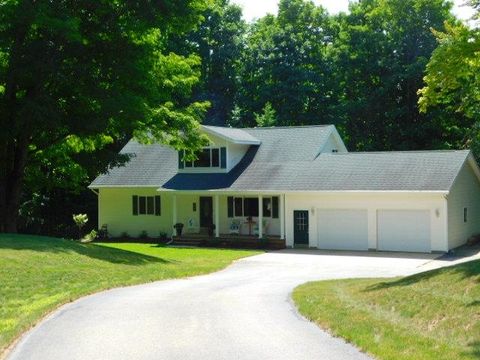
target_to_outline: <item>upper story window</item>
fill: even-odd
[[[208,147],[210,148],[205,148],[197,154],[197,159],[193,161],[183,161],[183,151],[179,152],[179,169],[188,168],[226,168],[226,147]]]

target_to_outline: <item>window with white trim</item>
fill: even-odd
[[[159,195],[155,196],[144,196],[132,195],[132,214],[136,216],[139,215],[150,215],[161,216],[161,199]]]
[[[197,159],[193,161],[184,161],[185,168],[220,168],[220,148],[216,147],[211,148],[205,148],[197,154]]]

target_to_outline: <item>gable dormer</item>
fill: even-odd
[[[197,160],[193,161],[183,161],[183,152],[179,152],[178,159],[178,164],[179,172],[186,173],[227,173],[237,165],[246,153],[250,146],[255,145],[261,145],[260,141],[245,131],[241,129],[222,127],[209,126],[203,125],[202,130],[208,137],[210,141],[209,146],[205,147],[199,152]]]
[[[348,152],[348,151],[343,141],[336,128],[332,124],[331,129],[331,130],[326,139],[321,146],[319,154],[322,153],[328,154],[329,153],[344,153]]]

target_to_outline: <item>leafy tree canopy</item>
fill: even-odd
[[[277,112],[278,125],[308,124],[334,122],[334,119],[326,109],[330,106],[332,99],[332,65],[327,55],[330,44],[330,18],[322,6],[315,6],[312,1],[294,0],[280,0],[278,16],[267,15],[253,24],[250,29],[242,62],[241,76],[242,84],[237,100],[240,107],[244,109],[244,125],[250,126],[255,124],[254,113],[259,113],[268,101]]]
[[[447,26],[444,32],[435,32],[439,45],[435,50],[427,66],[426,75],[424,79],[426,85],[419,91],[420,97],[419,101],[420,109],[424,112],[430,112],[432,108],[439,107],[445,109],[451,113],[450,121],[446,122],[446,126],[453,132],[461,135],[464,146],[473,147],[477,155],[480,153],[480,31],[477,27],[472,29],[462,24]],[[464,118],[463,122],[455,121],[460,116]],[[476,9],[480,9],[479,2]]]
[[[271,104],[267,102],[264,107],[262,113],[259,114],[255,113],[255,120],[258,126],[261,127],[268,127],[275,126],[277,121],[276,116],[276,112],[273,108]]]
[[[174,34],[186,32],[199,23],[208,4],[205,0],[121,1],[99,1],[69,0],[47,1],[0,1],[0,128],[0,231],[15,231],[17,214],[25,173],[35,175],[38,182],[44,172],[61,184],[76,182],[86,178],[80,159],[82,153],[92,153],[133,134],[142,142],[157,140],[178,148],[198,148],[204,140],[198,134],[199,121],[206,110],[207,103],[191,102],[189,98],[192,88],[198,80],[200,59],[196,56],[182,56],[166,51],[167,39]]]
[[[343,118],[344,129],[351,149],[366,150],[409,150],[441,147],[441,128],[435,121],[445,115],[441,111],[425,115],[419,113],[417,103],[417,90],[422,86],[425,67],[437,43],[431,29],[443,30],[445,21],[454,19],[450,12],[451,3],[443,0],[365,0],[350,5],[350,14],[338,16],[338,30],[334,42],[338,79],[342,90],[339,101],[339,112]]]

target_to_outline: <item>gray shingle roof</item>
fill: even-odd
[[[244,129],[244,131],[261,141],[261,146],[252,145],[240,163],[227,174],[195,174],[177,173],[177,151],[161,145],[141,145],[131,140],[121,152],[126,153],[134,153],[133,157],[125,166],[112,169],[108,174],[101,175],[89,186],[93,188],[100,186],[153,186],[167,190],[186,190],[273,191],[277,190],[290,191],[448,191],[454,180],[468,156],[469,151],[427,151],[318,154],[333,129],[328,126]]]

